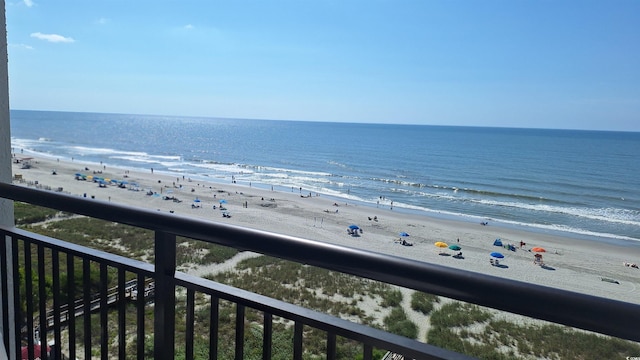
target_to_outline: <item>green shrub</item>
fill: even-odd
[[[411,308],[416,311],[420,312],[427,315],[432,311],[434,307],[434,303],[438,303],[440,301],[438,296],[431,294],[420,292],[414,292],[412,295],[411,304]]]
[[[416,339],[418,334],[418,329],[417,325],[409,320],[404,310],[400,307],[394,308],[388,316],[384,318],[383,322],[384,322],[386,329],[389,332],[409,338]]]
[[[401,292],[398,290],[388,290],[390,291],[386,291],[381,294],[382,298],[382,301],[381,306],[386,307],[395,307],[400,305],[403,297]]]

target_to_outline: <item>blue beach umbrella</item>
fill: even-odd
[[[360,228],[356,225],[353,224],[348,227],[348,228],[352,230],[357,230]]]
[[[492,252],[490,255],[495,258],[504,258],[504,255],[498,252]]]
[[[197,203],[201,202],[202,201],[197,198],[193,201]]]
[[[225,204],[228,202],[224,199],[222,199],[218,202],[221,204]]]
[[[407,233],[405,232],[401,232],[398,234],[402,237],[406,237],[411,236]]]

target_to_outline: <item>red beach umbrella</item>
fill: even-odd
[[[33,349],[34,357],[35,359],[39,359],[42,355],[41,354],[42,349],[41,345],[34,344]],[[21,359],[24,360],[28,360],[29,358],[29,350],[27,346],[23,346],[21,349]],[[50,349],[48,346],[46,349],[47,353],[48,351],[49,353]]]
[[[544,248],[540,247],[533,247],[531,250],[531,251],[536,252],[546,252],[546,250]]]

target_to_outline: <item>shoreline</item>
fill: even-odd
[[[201,180],[190,180],[159,172],[144,171],[71,161],[23,153],[17,158],[32,157],[30,169],[21,169],[21,164],[13,163],[13,175],[22,175],[22,182],[13,182],[27,186],[35,183],[78,196],[94,197],[98,201],[109,201],[127,205],[169,212],[320,241],[365,249],[380,253],[399,256],[455,268],[640,304],[640,269],[625,266],[624,262],[640,264],[640,244],[614,244],[569,236],[511,227],[507,224],[488,225],[394,210],[335,199],[328,196],[308,196],[308,191],[272,191],[261,187]],[[139,182],[141,191],[133,191],[112,185],[102,188],[90,181],[75,180],[74,174],[80,172],[93,177],[93,171],[101,171],[95,176]],[[463,259],[453,258],[454,251],[446,249],[442,251],[433,244],[438,241],[462,247]],[[543,254],[544,267],[533,264],[534,253],[527,251],[536,246],[546,248]],[[490,265],[489,252],[498,251],[505,255],[500,267]],[[397,243],[400,231],[410,233],[406,239],[414,246],[403,246]],[[351,236],[347,234],[347,226],[356,223],[362,230],[362,234]],[[514,244],[515,251],[494,246],[493,241],[499,237],[504,244]],[[223,204],[231,217],[223,217],[219,208]],[[164,196],[177,197],[181,202],[162,200]],[[607,282],[603,278],[617,280],[619,284]],[[151,189],[154,195],[146,195],[145,189]],[[522,250],[518,244],[522,241],[527,244]]]
[[[377,204],[365,200],[322,193],[318,195],[340,203],[344,202],[354,205],[366,207],[371,209],[392,210],[401,214],[422,216],[439,220],[444,220],[462,222],[473,224],[489,221],[494,226],[503,228],[554,236],[571,238],[583,241],[592,241],[621,246],[640,248],[640,240],[630,237],[608,233],[589,232],[578,229],[564,229],[551,225],[546,226],[541,224],[516,222],[484,216],[459,213],[451,213],[446,211],[411,207],[392,205],[393,201],[385,199]],[[211,176],[207,174],[184,174],[178,170],[155,170],[155,175],[163,175],[168,178],[192,175],[192,183],[204,183],[221,187],[229,185],[241,188],[253,188],[267,191],[271,190],[280,193],[290,193],[288,186],[259,183],[243,180],[239,180],[236,184],[236,179],[232,176]],[[64,163],[78,164],[82,167],[89,167],[93,169],[104,166],[102,162],[80,161],[34,151],[28,149],[22,154],[13,153],[19,158],[27,157],[37,159],[48,160],[52,163],[63,159]],[[111,170],[131,171],[146,174],[145,170],[138,167],[130,168],[123,166],[111,166]],[[302,194],[297,188],[292,189],[291,193]],[[310,193],[318,194],[314,189]],[[309,191],[305,189],[305,193]]]

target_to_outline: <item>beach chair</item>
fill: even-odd
[[[493,266],[495,266],[495,263],[493,258],[490,258],[490,264]]]

